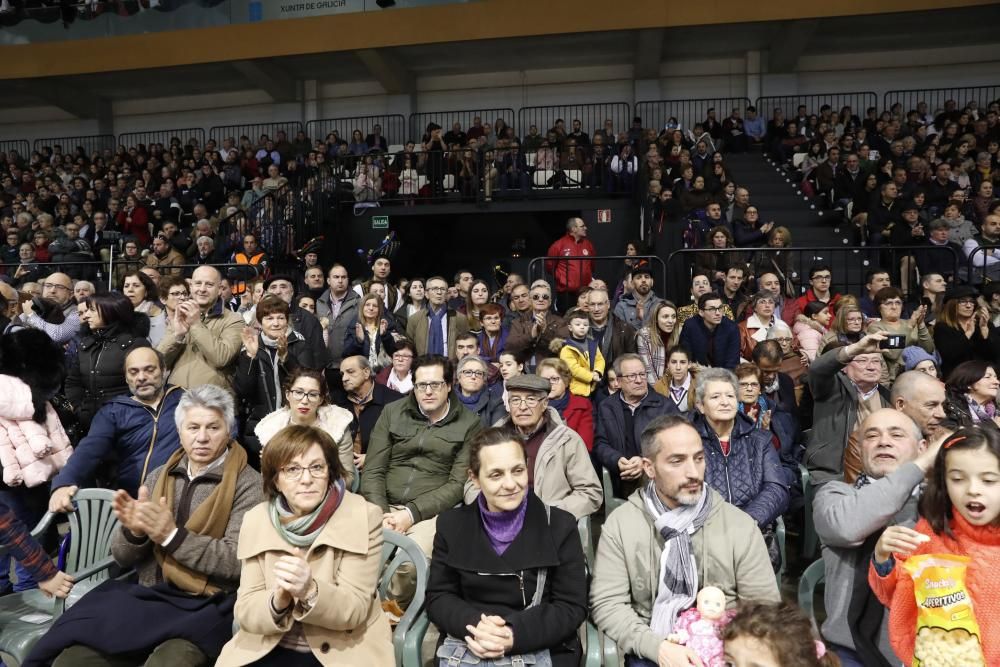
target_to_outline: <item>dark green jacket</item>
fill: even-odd
[[[413,394],[385,406],[371,433],[360,489],[365,499],[388,511],[390,506],[405,506],[411,511],[415,523],[433,517],[461,502],[469,462],[467,442],[481,428],[479,417],[452,399],[449,412],[441,422],[431,425],[421,412]]]

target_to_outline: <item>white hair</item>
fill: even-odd
[[[235,422],[235,405],[233,397],[228,391],[216,385],[204,384],[185,391],[179,401],[175,411],[175,424],[178,431],[180,431],[188,410],[199,407],[220,412],[225,422],[227,430],[231,433]]]

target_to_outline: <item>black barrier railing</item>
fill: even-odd
[[[968,256],[968,281],[975,285],[981,285],[1000,280],[1000,245],[989,245],[985,246],[979,246]]]
[[[919,284],[915,279],[915,271],[922,264],[958,281],[966,280],[966,260],[954,246],[812,246],[783,249],[769,248],[684,249],[675,251],[668,256],[666,263],[669,275],[673,281],[664,292],[683,304],[690,300],[690,280],[694,270],[724,273],[730,266],[743,266],[747,276],[755,278],[767,273],[778,275],[785,297],[797,297],[809,287],[808,277],[810,268],[815,265],[829,265],[833,276],[831,291],[864,295],[865,272],[869,269],[880,267],[890,271],[895,285],[902,278],[904,296],[909,297],[919,294]]]
[[[393,115],[381,115],[324,119],[309,121],[306,125],[306,134],[312,141],[323,140],[332,132],[336,131],[340,139],[349,143],[353,142],[352,135],[355,130],[360,130],[363,141],[374,132],[375,125],[380,126],[381,131],[380,136],[385,139],[386,147],[405,144],[407,137],[407,124],[406,119],[403,115],[395,114]]]
[[[102,135],[80,136],[36,139],[33,144],[33,149],[38,152],[44,147],[52,147],[61,146],[63,154],[75,154],[81,147],[88,159],[95,154],[100,154],[107,150],[113,152],[117,146],[115,135]]]
[[[606,120],[611,120],[614,133],[627,132],[631,125],[632,117],[629,104],[624,102],[613,102],[611,103],[595,103],[549,106],[522,107],[518,113],[518,129],[523,135],[527,135],[530,126],[535,125],[543,136],[560,120],[564,121],[566,134],[573,132],[573,120],[581,121],[581,129],[591,137],[596,130],[604,128]]]
[[[0,143],[0,153],[9,154],[14,151],[23,158],[27,159],[31,150],[30,143],[26,140],[2,140]]]
[[[655,285],[664,285],[667,281],[667,264],[657,255],[606,255],[584,256],[580,255],[566,256],[556,256],[541,256],[532,258],[529,263],[527,283],[530,285],[534,280],[544,279],[555,287],[555,277],[546,266],[546,262],[554,262],[556,271],[560,262],[566,262],[570,264],[569,268],[571,277],[573,271],[579,270],[573,264],[584,262],[589,262],[592,267],[599,265],[592,270],[592,277],[604,280],[612,296],[620,280],[626,271],[624,261],[643,260],[659,264]],[[614,263],[610,266],[604,266],[609,263]]]
[[[276,141],[276,136],[279,131],[285,132],[289,142],[293,141],[297,133],[303,129],[302,123],[298,121],[240,124],[211,127],[207,136],[220,144],[227,138],[233,138],[238,145],[241,137],[245,136],[252,142],[256,143],[264,134],[270,139]]]
[[[452,130],[453,124],[457,122],[461,124],[461,132],[467,132],[474,124],[474,118],[480,118],[482,125],[495,126],[497,120],[502,119],[507,126],[514,127],[515,113],[512,108],[482,108],[480,109],[432,111],[426,112],[414,113],[409,116],[409,139],[419,144],[426,131],[427,126],[432,122],[441,126],[443,135]],[[527,132],[515,127],[515,132]]]
[[[919,102],[927,103],[927,113],[935,115],[944,109],[947,101],[953,100],[960,111],[971,101],[976,102],[981,113],[985,112],[991,102],[1000,99],[1000,84],[991,86],[964,87],[912,90],[892,90],[885,93],[883,100],[883,109],[887,110],[897,103],[901,105],[903,114],[916,109]]]
[[[756,106],[758,113],[768,120],[772,118],[774,109],[780,107],[783,111],[786,119],[795,117],[798,106],[805,105],[807,114],[819,114],[821,107],[825,104],[829,104],[835,116],[846,106],[851,107],[852,113],[860,118],[864,118],[866,109],[870,107],[877,107],[879,101],[877,95],[873,92],[847,92],[843,93],[813,94],[757,97]]]
[[[205,130],[201,128],[182,128],[126,133],[118,135],[117,143],[128,148],[136,147],[141,144],[147,147],[156,144],[160,144],[168,151],[174,139],[178,140],[182,147],[190,146],[204,148],[206,140]]]
[[[690,129],[697,123],[702,123],[707,117],[709,108],[716,111],[716,118],[719,122],[731,114],[732,109],[738,109],[742,117],[751,100],[744,97],[729,97],[727,98],[692,99],[648,101],[640,102],[635,105],[635,115],[642,119],[644,127],[656,129],[658,133],[662,132],[670,119],[675,119],[683,129]]]
[[[244,234],[252,231],[258,238],[260,247],[277,262],[282,262],[292,256],[295,250],[311,238],[320,234],[324,219],[324,212],[328,212],[333,202],[323,200],[323,188],[328,186],[327,179],[314,177],[300,181],[290,182],[277,189],[268,192],[251,203],[246,210],[240,210],[220,220],[216,236],[216,252],[221,242],[227,248],[237,248]]]

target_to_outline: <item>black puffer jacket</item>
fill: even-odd
[[[90,422],[97,410],[113,397],[128,393],[129,389],[125,380],[124,361],[129,352],[139,347],[152,347],[147,337],[149,330],[149,318],[141,313],[135,313],[135,319],[129,328],[117,323],[96,332],[90,330],[85,324],[82,328],[76,361],[69,369],[66,381],[66,396],[76,408],[85,428],[89,428]]]

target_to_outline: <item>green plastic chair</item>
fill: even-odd
[[[119,524],[112,510],[111,504],[114,492],[106,489],[82,489],[74,497],[75,511],[67,515],[70,526],[70,545],[66,559],[66,571],[74,577],[76,583],[69,597],[65,600],[48,598],[39,590],[35,589],[0,597],[0,651],[9,655],[19,664],[23,662],[34,645],[48,630],[61,614],[87,592],[108,577],[108,568],[115,562],[110,555],[110,546],[113,534]],[[40,541],[58,515],[50,512],[45,514],[30,535]],[[0,545],[0,554],[5,554],[10,547]]]
[[[595,556],[593,538],[590,515],[578,519],[578,530],[589,570],[592,570]]]
[[[624,658],[620,656],[616,643],[606,635],[602,633],[603,647],[602,645],[603,660],[602,667],[619,667],[623,664]]]
[[[810,474],[807,468],[800,464],[800,474],[804,497],[804,514],[802,544],[802,557],[806,560],[810,560],[816,557],[819,547],[819,540],[815,529],[813,517],[813,501],[815,493],[810,482]]]
[[[424,606],[429,573],[428,561],[422,550],[412,539],[393,530],[383,529],[384,539],[379,587],[380,599],[386,599],[390,582],[397,569],[404,563],[412,563],[416,570],[417,586],[413,599],[393,632],[393,643],[397,667],[421,667],[421,648],[429,623]]]
[[[824,582],[825,578],[825,571],[823,559],[819,559],[809,565],[803,573],[799,581],[798,594],[798,602],[800,607],[810,619],[814,628],[818,629],[815,616],[814,604],[816,589],[818,585]]]
[[[606,517],[615,509],[625,501],[614,496],[610,474],[607,469],[602,468],[602,484],[604,496],[605,512]]]
[[[779,569],[776,575],[778,587],[781,589],[782,579],[787,567],[786,536],[786,528],[782,517],[779,517],[776,522],[775,537],[778,543],[781,561]]]

